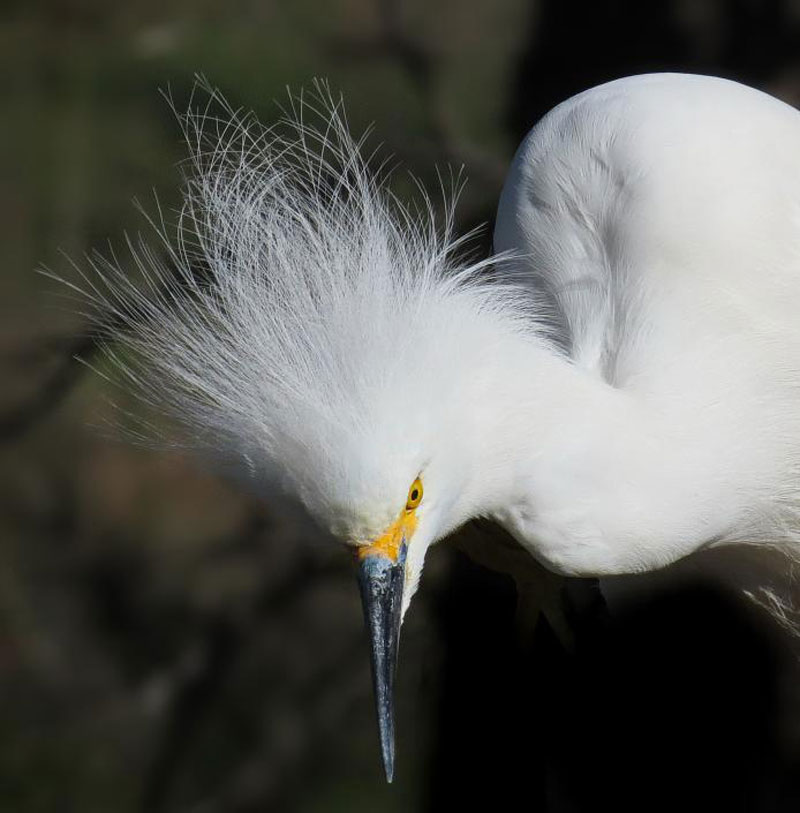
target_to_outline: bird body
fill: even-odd
[[[562,575],[606,576],[654,571],[698,550],[742,542],[796,555],[800,447],[800,113],[764,94],[720,79],[666,74],[623,79],[586,92],[558,106],[533,129],[516,154],[500,203],[495,232],[496,258],[470,264],[459,256],[450,213],[439,230],[429,202],[417,213],[394,200],[349,133],[343,111],[323,85],[291,115],[284,135],[236,112],[211,91],[222,112],[190,113],[182,119],[190,151],[181,217],[172,241],[160,223],[161,255],[143,242],[131,249],[146,282],[134,284],[113,259],[93,258],[96,275],[81,290],[101,311],[114,344],[108,352],[127,383],[150,404],[166,409],[184,425],[186,441],[232,458],[261,493],[277,482],[355,553],[371,642],[385,767],[391,779],[393,762],[392,682],[400,623],[418,583],[428,547],[474,517],[497,521],[538,561]],[[314,111],[324,119],[321,128],[308,123]]]
[[[562,407],[545,432],[553,449],[527,499],[500,517],[517,538],[550,566],[567,573],[597,575],[652,570],[704,546],[738,542],[795,547],[800,429],[797,397],[800,373],[800,113],[763,93],[726,80],[686,75],[659,74],[622,79],[582,93],[557,107],[532,130],[515,157],[500,203],[495,234],[495,249],[517,254],[514,270],[547,305],[568,365],[585,380],[570,394],[559,392]],[[528,459],[543,456],[539,438]],[[553,517],[550,527],[542,527],[542,515]],[[533,375],[545,387],[551,378]]]

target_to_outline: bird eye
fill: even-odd
[[[417,477],[410,487],[407,500],[406,510],[413,510],[420,504],[423,494],[423,489],[421,480]]]

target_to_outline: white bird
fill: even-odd
[[[419,211],[402,207],[373,174],[338,105],[320,87],[321,129],[308,124],[307,102],[297,106],[283,135],[225,107],[216,119],[206,111],[182,118],[191,153],[176,239],[160,224],[161,248],[132,247],[145,284],[132,282],[113,259],[92,261],[100,278],[87,277],[83,288],[110,326],[109,352],[130,384],[149,403],[166,408],[186,427],[186,442],[236,458],[259,489],[277,481],[357,557],[370,637],[385,769],[390,782],[393,771],[392,683],[401,620],[418,584],[428,548],[473,517],[488,517],[504,528],[540,563],[560,574],[601,577],[655,571],[697,551],[746,545],[784,555],[785,580],[798,553],[800,423],[800,113],[759,91],[717,78],[664,74],[625,78],[585,92],[559,105],[535,126],[516,153],[498,208],[494,260],[467,263],[452,232],[452,208],[438,230],[430,203]],[[761,583],[747,588],[780,606],[780,584]]]

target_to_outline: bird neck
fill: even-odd
[[[550,569],[567,574],[593,576],[643,571],[668,564],[724,532],[717,496],[723,493],[724,480],[708,444],[696,443],[691,423],[603,381],[543,344],[534,350],[507,355],[495,378],[487,377],[483,397],[497,408],[480,410],[485,425],[479,429],[475,459],[483,461],[479,478],[491,504],[484,511],[501,524]]]

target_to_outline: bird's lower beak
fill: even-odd
[[[387,549],[386,545],[375,544],[358,549],[357,555],[359,566],[358,577],[366,625],[370,639],[372,672],[383,761],[387,781],[392,783],[394,762],[394,722],[393,693],[400,631],[407,545],[404,534],[394,547]]]

